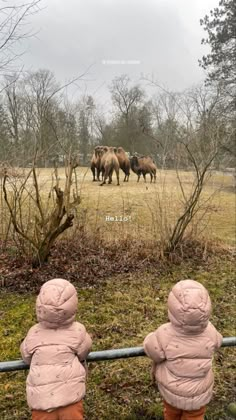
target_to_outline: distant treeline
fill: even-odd
[[[76,103],[69,100],[62,86],[57,82],[53,73],[47,70],[40,70],[6,77],[2,81],[3,87],[0,99],[0,161],[19,166],[31,166],[33,161],[39,166],[63,165],[65,157],[72,153],[80,156],[80,165],[88,165],[94,147],[99,144],[122,147],[131,154],[137,153],[150,155],[155,159],[157,166],[165,168],[181,167],[190,168],[193,162],[181,155],[181,143],[189,144],[198,157],[203,159],[213,148],[219,150],[213,163],[214,167],[229,167],[234,165],[235,148],[234,143],[235,124],[231,109],[227,109],[227,99],[218,86],[212,87],[198,86],[179,93],[171,92],[161,88],[153,83],[155,95],[149,98],[143,86],[134,83],[125,75],[115,78],[109,88],[112,102],[112,109],[108,111],[102,108],[102,104],[96,103],[93,97],[88,95],[81,96]]]

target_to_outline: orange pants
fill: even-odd
[[[32,410],[32,420],[82,420],[84,419],[83,412],[83,403],[84,402],[80,401],[79,402],[63,407],[61,407],[51,412],[49,412],[38,410]]]
[[[197,410],[189,411],[178,409],[172,406],[165,401],[164,402],[164,420],[204,420],[204,415],[206,407],[204,406]]]

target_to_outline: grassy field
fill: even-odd
[[[232,300],[235,292],[235,273],[233,263],[220,257],[210,264],[193,268],[192,263],[186,264],[174,268],[168,273],[159,277],[153,272],[144,272],[133,275],[115,276],[94,287],[78,289],[79,297],[79,310],[78,319],[84,322],[94,341],[93,350],[98,350],[134,346],[140,346],[146,334],[167,320],[166,302],[169,290],[174,283],[180,279],[190,277],[202,282],[208,289],[212,298],[214,311],[211,319],[214,324],[224,336],[235,335],[235,307]],[[162,408],[160,396],[150,381],[150,361],[146,358],[142,357],[135,359],[112,362],[101,362],[89,364],[89,377],[85,402],[86,410],[86,419],[92,420],[103,419],[161,419]],[[0,296],[1,317],[0,332],[2,339],[0,343],[0,350],[1,360],[12,360],[20,357],[19,346],[28,329],[35,321],[34,296],[2,292]],[[225,413],[227,404],[234,399],[234,390],[233,383],[235,363],[234,349],[225,348],[220,351],[215,360],[214,367],[216,377],[214,397],[208,408],[207,419],[229,419]],[[25,372],[1,374],[0,397],[0,420],[13,419],[21,420],[30,418],[25,399]]]
[[[137,184],[137,176],[132,172],[128,183],[123,183],[123,172],[120,173],[121,185],[116,187],[116,181],[113,175],[113,184],[100,187],[98,182],[92,182],[92,176],[90,168],[77,168],[78,189],[82,200],[81,204],[77,209],[77,214],[75,226],[83,224],[88,232],[93,234],[98,231],[103,238],[110,240],[121,237],[141,238],[146,240],[159,239],[166,236],[166,232],[172,227],[183,210],[185,203],[176,172],[171,170],[165,171],[158,171],[156,184],[144,183],[143,178]],[[227,244],[231,245],[235,244],[235,199],[234,180],[232,175],[216,172],[208,179],[204,188],[199,205],[200,209],[191,226],[196,237],[196,232],[212,240],[222,240]],[[52,169],[39,169],[39,182],[42,195],[47,207],[53,203],[47,199],[53,184]],[[181,171],[180,177],[185,196],[188,197],[192,189],[194,179],[192,173]],[[59,168],[58,174],[60,179],[60,184],[63,188],[65,180],[65,173],[63,168]],[[117,217],[116,221],[107,220],[111,217]],[[72,190],[76,189],[74,183]],[[32,180],[28,182],[32,185]],[[24,204],[27,205],[27,199]]]
[[[155,269],[143,270],[139,268],[136,272],[108,277],[94,285],[79,287],[79,279],[74,282],[79,294],[78,320],[84,323],[93,337],[93,350],[137,346],[141,346],[145,335],[167,320],[166,301],[170,289],[179,279],[192,278],[201,282],[208,288],[213,304],[212,322],[225,337],[235,335],[235,307],[232,300],[235,295],[235,266],[233,256],[222,252],[203,261],[184,261],[178,265],[168,265],[162,273]],[[154,227],[163,219],[161,214],[165,214],[169,222],[176,219],[182,206],[182,198],[176,174],[172,171],[159,172],[156,185],[144,184],[142,179],[138,185],[134,174],[128,183],[121,183],[120,187],[108,185],[101,187],[96,183],[91,183],[91,172],[85,168],[79,168],[78,177],[82,200],[82,204],[78,212],[78,218],[84,218],[87,231],[94,232],[99,228],[103,237],[114,240],[128,235],[132,238],[140,237],[148,239],[160,235],[160,228]],[[115,420],[162,419],[162,407],[160,395],[150,382],[150,361],[144,357],[122,361],[93,363],[89,364],[89,377],[85,402],[86,420]],[[232,246],[235,240],[235,195],[232,187],[233,181],[230,176],[216,173],[209,179],[203,194],[202,205],[208,208],[202,208],[200,215],[206,211],[206,217],[200,223],[206,241],[219,240],[222,244]],[[20,358],[19,346],[27,331],[35,322],[35,296],[31,294],[8,292],[2,288],[0,295],[0,360],[12,360]],[[226,407],[235,397],[235,389],[233,385],[235,362],[235,349],[224,348],[216,355],[214,364],[215,378],[214,396],[208,408],[206,419],[215,420],[229,420]],[[26,372],[14,372],[7,374],[1,374],[0,389],[0,420],[16,419],[21,420],[31,419],[25,397],[25,386]],[[50,170],[46,169],[40,171],[40,183],[46,199],[51,183]],[[192,185],[192,173],[182,172],[181,176],[185,191],[189,192]],[[129,217],[128,221],[118,222],[106,221],[106,216]],[[63,170],[59,170],[62,184],[64,179]]]
[[[117,188],[115,179],[113,175],[113,184],[100,187],[98,182],[92,182],[91,172],[89,168],[79,168],[77,172],[78,176],[78,183],[82,200],[81,206],[87,227],[93,232],[99,228],[105,238],[109,239],[122,232],[122,236],[126,235],[140,238],[160,238],[166,220],[168,224],[173,225],[183,208],[184,202],[176,172],[171,170],[157,172],[157,184],[150,184],[149,181],[145,184],[142,178],[137,184],[137,176],[132,172],[128,183],[123,183],[123,172],[120,171],[121,185]],[[235,244],[235,223],[236,219],[235,212],[235,192],[233,188],[234,180],[231,174],[215,173],[208,180],[204,189],[200,203],[201,209],[198,216],[201,220],[203,213],[205,218],[201,221],[199,231],[204,233],[208,238],[217,239],[223,238],[226,243]],[[180,179],[187,197],[191,192],[194,178],[192,173],[181,171]],[[40,175],[45,186],[50,184],[50,170],[43,170]],[[107,216],[120,217],[125,220],[121,222],[107,222]],[[60,176],[63,186],[64,174],[63,169],[60,169]]]

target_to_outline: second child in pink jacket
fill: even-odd
[[[82,400],[85,395],[86,370],[82,363],[86,358],[92,345],[92,341],[85,328],[81,323],[75,321],[78,303],[77,292],[73,285],[65,279],[54,279],[47,282],[42,286],[36,302],[36,311],[38,323],[30,329],[20,348],[23,360],[30,366],[26,387],[28,405],[32,411],[32,420],[66,419],[83,420],[83,405]]]
[[[207,291],[202,284],[192,280],[184,280],[177,283],[172,289],[168,298],[168,312],[169,322],[161,326],[155,331],[149,334],[144,341],[144,348],[145,352],[153,361],[153,374],[158,386],[160,392],[164,400],[164,420],[186,420],[194,418],[196,420],[204,419],[205,406],[208,404],[212,397],[214,378],[212,367],[212,358],[215,350],[221,346],[222,341],[222,337],[211,323],[209,319],[211,311],[211,303],[209,295]]]

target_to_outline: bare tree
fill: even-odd
[[[58,237],[65,231],[72,226],[74,217],[73,210],[74,206],[80,204],[80,198],[78,194],[71,200],[71,189],[73,182],[73,175],[78,163],[76,158],[72,156],[68,156],[65,169],[66,173],[66,179],[64,189],[60,189],[59,180],[56,167],[54,173],[55,183],[51,191],[49,191],[48,200],[43,199],[44,195],[40,187],[36,166],[33,166],[21,180],[12,178],[10,173],[6,169],[3,180],[3,191],[4,197],[10,216],[10,222],[13,227],[16,237],[22,251],[31,257],[33,268],[47,262],[52,247]],[[57,199],[54,200],[53,194]]]
[[[110,88],[112,96],[112,99],[114,103],[118,108],[121,114],[125,116],[125,117],[128,122],[129,115],[132,105],[138,104],[143,97],[143,93],[141,89],[137,86],[129,87],[130,80],[127,75],[122,75],[122,76],[115,78]]]
[[[96,107],[92,96],[88,95],[84,95],[80,100],[77,106],[78,114],[77,121],[78,119],[78,129],[79,145],[80,153],[82,156],[82,162],[85,166],[88,162],[87,156],[91,149],[95,135],[95,124],[94,120],[95,114],[95,109]]]
[[[11,163],[20,166],[31,163],[37,149],[37,155],[40,160],[37,164],[43,166],[50,164],[53,165],[54,160],[63,157],[73,150],[78,149],[78,133],[76,117],[77,109],[74,104],[69,104],[66,100],[64,88],[81,79],[83,75],[69,81],[64,85],[60,85],[56,80],[53,73],[45,69],[41,69],[33,72],[23,72],[19,75],[14,75],[5,77],[5,88],[2,96],[2,100],[4,112],[5,124],[8,130],[8,137],[9,159]]]
[[[217,91],[202,86],[186,91],[181,95],[176,95],[163,88],[154,81],[150,81],[154,86],[161,90],[161,99],[156,110],[157,114],[159,128],[169,121],[176,122],[175,132],[177,136],[176,141],[171,147],[160,134],[160,130],[156,132],[159,136],[156,141],[161,144],[165,154],[171,151],[173,158],[173,166],[176,171],[176,175],[182,197],[182,208],[172,224],[168,223],[166,227],[166,236],[163,242],[163,254],[169,255],[178,247],[186,236],[189,227],[196,215],[202,210],[201,198],[206,182],[214,169],[219,163],[222,147],[222,143],[227,144],[231,133],[227,131],[224,119],[219,113],[219,106],[220,96]],[[179,169],[184,167],[193,172],[193,181],[190,189],[186,190]]]
[[[27,2],[17,1],[11,0],[13,1],[0,0],[0,73],[10,73],[13,69],[13,63],[19,55],[15,52],[14,47],[20,42],[25,39],[33,35],[31,30],[25,30],[26,22],[30,16],[39,11],[39,5],[42,0],[32,0]]]
[[[162,169],[169,168],[174,166],[173,152],[176,147],[177,142],[179,138],[180,124],[180,114],[178,106],[179,97],[180,95],[175,93],[169,94],[169,92],[162,92],[156,96],[153,100],[153,105],[152,109],[154,122],[154,130],[155,136],[152,136],[153,141],[156,146],[155,153],[157,157],[158,164]],[[145,129],[144,133],[148,136],[151,135]]]
[[[131,152],[134,153],[135,152],[134,148],[135,138],[137,135],[136,123],[137,121],[137,108],[142,104],[144,97],[144,92],[138,85],[130,86],[130,80],[127,75],[123,75],[114,79],[110,88],[113,103],[115,107],[118,111],[118,122],[120,119],[120,125],[122,129],[122,136],[127,136],[127,143],[129,143],[131,148]],[[139,133],[141,130],[139,126]],[[124,125],[122,124],[124,121]]]
[[[166,241],[164,252],[167,255],[171,253],[179,246],[183,239],[187,229],[195,216],[201,208],[200,203],[200,197],[206,182],[209,176],[209,170],[211,169],[211,165],[218,153],[218,149],[213,149],[211,153],[207,157],[204,162],[200,163],[194,155],[191,150],[191,145],[183,141],[178,143],[183,147],[179,147],[179,153],[185,154],[188,161],[192,164],[194,171],[194,178],[191,192],[188,195],[184,189],[183,184],[177,168],[177,176],[182,194],[184,202],[183,210],[181,214],[177,219],[172,227],[169,232],[169,236]]]
[[[73,225],[74,211],[75,206],[79,204],[80,200],[75,169],[78,164],[78,156],[72,152],[72,145],[64,145],[64,130],[60,130],[60,125],[57,118],[60,113],[58,99],[64,88],[81,79],[82,75],[61,86],[56,83],[52,74],[47,71],[41,71],[34,73],[30,73],[24,80],[24,88],[21,93],[24,93],[22,125],[26,131],[30,126],[31,133],[34,137],[35,141],[34,154],[32,160],[32,168],[20,179],[16,179],[10,176],[8,168],[4,171],[3,186],[3,195],[9,215],[9,223],[21,248],[26,254],[31,256],[33,266],[37,266],[47,261],[51,249],[59,235]],[[44,192],[40,189],[40,182],[37,172],[37,163],[44,161],[51,149],[55,158],[59,146],[66,153],[65,166],[65,187],[60,189],[59,180],[56,167],[52,187],[46,200]],[[15,114],[19,117],[19,110],[15,96],[15,86],[10,91],[6,93],[9,113],[13,127]],[[76,191],[71,192],[73,183],[76,187]],[[49,134],[53,140],[48,146]]]
[[[5,104],[5,111],[8,118],[6,118],[7,125],[10,137],[14,143],[15,149],[19,149],[20,137],[20,124],[22,115],[21,111],[20,96],[18,91],[19,87],[18,78],[16,74],[13,74],[10,78],[10,76],[4,78],[5,92],[6,103]]]

